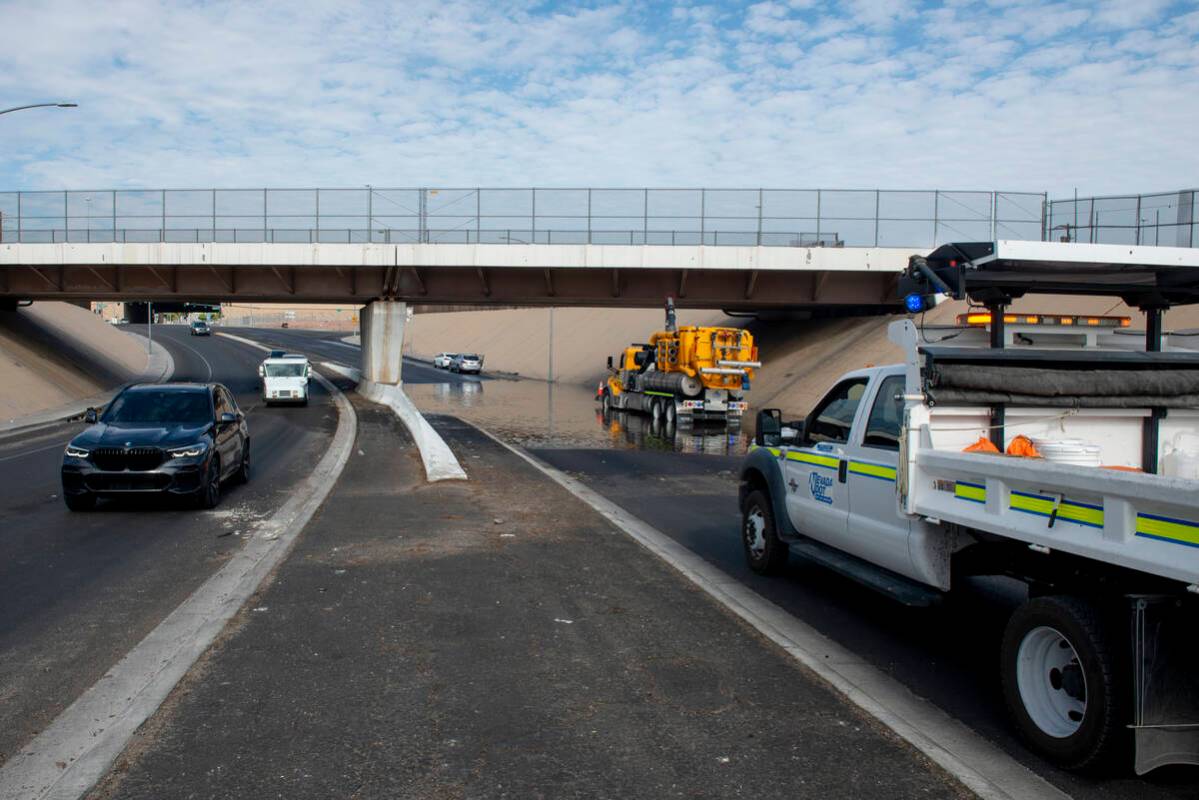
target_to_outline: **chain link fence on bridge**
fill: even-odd
[[[348,189],[137,190],[0,192],[0,239],[9,242],[152,242],[411,243],[731,245],[855,247],[874,246],[929,248],[944,242],[1044,238],[1046,197],[1036,193],[980,191],[710,189],[364,188]]]
[[[1196,229],[1199,225],[1199,209],[1196,205],[1196,189],[1152,194],[1075,198],[1049,201],[1046,220],[1048,240],[1110,244],[1188,247],[1199,246]]]

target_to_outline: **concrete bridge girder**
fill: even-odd
[[[0,244],[0,295],[36,299],[187,299],[212,302],[231,299],[280,302],[367,302],[378,297],[426,303],[621,306],[658,306],[666,295],[676,296],[681,307],[742,309],[847,305],[893,307],[899,302],[892,289],[911,252],[907,249],[561,245],[450,245],[130,244],[52,245]]]

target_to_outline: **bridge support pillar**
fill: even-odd
[[[407,308],[404,302],[384,300],[376,300],[365,306],[360,315],[361,366],[364,379],[381,384],[399,385],[401,381],[402,355]]]

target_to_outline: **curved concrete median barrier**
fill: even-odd
[[[349,368],[329,362],[322,362],[321,367],[329,371],[337,372],[358,383],[357,392],[369,401],[390,407],[407,427],[420,452],[427,480],[431,482],[446,480],[467,480],[468,476],[445,441],[428,422],[398,385],[382,384],[362,380],[360,370]]]

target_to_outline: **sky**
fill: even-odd
[[[0,115],[0,190],[191,187],[526,186],[847,188],[1023,190],[1062,196],[1157,191],[1199,186],[1199,0],[948,0],[940,4],[887,0],[772,0],[757,3],[521,2],[517,0],[208,2],[0,0],[0,108],[42,101],[77,101],[78,109],[39,109]]]

